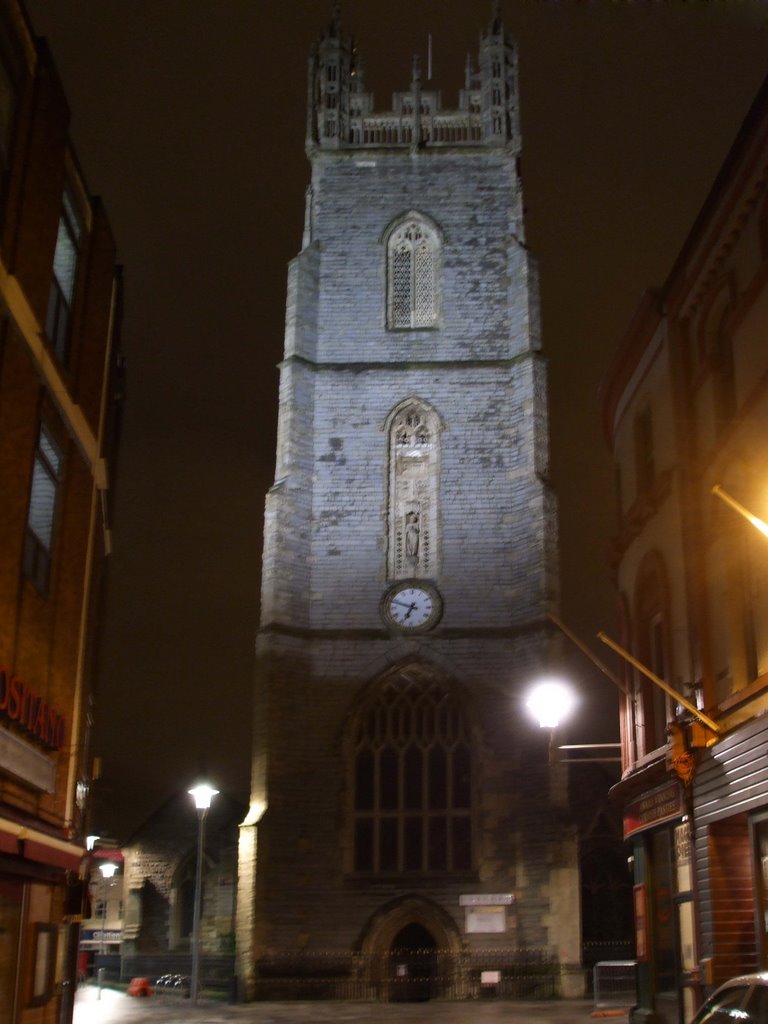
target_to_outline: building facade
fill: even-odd
[[[109,548],[110,466],[117,421],[115,329],[120,298],[114,243],[102,206],[90,197],[68,139],[69,110],[49,52],[33,37],[20,3],[6,0],[0,6],[0,487],[3,497],[0,519],[0,859],[0,1022],[45,1024],[70,1020],[84,888],[85,838],[90,780],[91,675],[102,568]]]
[[[192,969],[194,902],[199,833],[197,812],[188,791],[173,795],[142,824],[120,850],[96,849],[94,863],[97,867],[106,860],[120,865],[113,878],[103,878],[98,870],[92,872],[90,888],[90,916],[82,922],[80,943],[82,975],[96,978],[101,967],[109,980],[129,981],[133,976],[148,977],[152,982],[164,975],[179,976],[187,987]],[[205,820],[201,874],[200,929],[200,988],[230,992],[234,970],[235,924],[238,830],[246,807],[221,792],[213,800]]]
[[[768,344],[768,87],[763,86],[662,289],[647,294],[636,313],[605,383],[603,409],[606,429],[620,475],[621,528],[613,549],[620,604],[620,642],[642,666],[626,670],[629,695],[622,707],[623,779],[614,792],[624,809],[624,829],[634,860],[640,999],[633,1020],[686,1021],[702,990],[735,974],[768,965],[766,885],[768,857],[768,539],[738,511],[746,509],[768,522]]]
[[[497,7],[454,110],[442,110],[439,93],[423,88],[416,62],[408,91],[394,94],[390,112],[377,113],[363,80],[363,66],[336,10],[310,61],[306,147],[313,175],[307,193],[303,247],[290,266],[275,481],[266,500],[261,626],[258,635],[252,802],[240,839],[238,964],[246,996],[289,991],[285,978],[302,976],[329,994],[354,977],[363,993],[395,998],[398,980],[420,979],[422,993],[446,995],[475,991],[484,972],[504,990],[515,951],[530,949],[549,961],[571,965],[579,961],[580,918],[576,839],[567,807],[565,767],[548,768],[546,752],[523,712],[521,691],[550,662],[552,640],[546,616],[557,604],[556,507],[549,485],[546,368],[540,345],[537,277],[524,235],[516,56]]]

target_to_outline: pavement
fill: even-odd
[[[443,1024],[498,1024],[512,1022],[532,1024],[592,1024],[602,1019],[627,1022],[626,1010],[596,1010],[591,1002],[575,1000],[524,1002],[489,999],[461,1002],[434,1001],[414,1003],[324,1002],[260,1002],[232,1005],[200,999],[196,1006],[179,995],[165,993],[145,998],[134,998],[110,988],[99,989],[93,985],[80,985],[76,997],[73,1024],[220,1024],[237,1020],[245,1024],[356,1024],[428,1024],[433,1021]]]

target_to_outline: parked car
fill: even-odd
[[[735,977],[721,985],[705,1002],[693,1018],[691,1024],[756,1024],[768,1024],[768,972],[763,972]]]

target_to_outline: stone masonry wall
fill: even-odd
[[[467,946],[528,947],[572,953],[579,916],[564,921],[558,909],[574,906],[564,890],[575,880],[574,832],[561,798],[563,783],[548,767],[546,741],[524,716],[522,691],[548,664],[552,638],[545,618],[557,598],[556,502],[548,486],[546,366],[541,352],[536,269],[521,241],[522,206],[513,153],[478,149],[464,151],[313,153],[311,221],[306,244],[290,271],[276,478],[267,503],[261,632],[257,644],[257,716],[252,819],[241,845],[239,958],[241,978],[252,978],[255,959],[267,950],[358,950],[383,907],[411,895],[435,904]],[[459,694],[471,726],[473,786],[473,869],[459,875],[364,878],[353,875],[349,731],[361,698],[389,669],[416,663]],[[388,416],[410,397],[426,402],[437,414],[439,564],[432,578],[443,598],[443,618],[428,634],[408,636],[388,630],[380,611],[386,586],[390,494]],[[439,318],[430,330],[387,329],[386,237],[388,228],[411,210],[431,219],[441,233]],[[469,893],[511,893],[505,933],[467,935],[459,896]]]

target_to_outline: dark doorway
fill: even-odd
[[[437,995],[437,946],[434,938],[430,932],[420,924],[413,923],[403,927],[394,938],[390,951],[390,1001],[426,1001]]]

